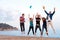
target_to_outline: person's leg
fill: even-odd
[[[35,30],[35,35],[38,27],[36,25]]]
[[[22,23],[20,23],[21,33],[23,31],[22,28]]]
[[[41,33],[41,26],[39,26],[39,29]]]
[[[32,27],[32,30],[34,36],[34,27]]]
[[[43,35],[44,27],[42,27],[41,33],[41,37]]]
[[[55,34],[55,30],[53,26],[52,22],[51,20],[50,24]]]
[[[28,36],[29,34],[29,33],[31,29],[31,27],[29,27]]]
[[[47,25],[46,27],[45,25],[46,34],[48,35]]]
[[[25,27],[23,22],[23,30],[25,33]]]
[[[47,23],[47,29],[48,31],[49,24],[48,20]]]

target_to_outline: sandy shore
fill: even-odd
[[[26,37],[14,36],[0,36],[0,40],[60,40],[60,38],[48,38],[36,37]]]

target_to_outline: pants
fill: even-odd
[[[38,27],[41,32],[41,29],[40,24],[37,25],[36,23],[35,32],[36,33]]]
[[[47,26],[43,26],[42,28],[41,35],[43,35],[44,27],[47,33]]]
[[[25,31],[24,23],[20,23],[21,32]]]
[[[28,36],[31,29],[32,29],[33,34],[34,36],[34,27],[32,26],[29,27]]]
[[[55,30],[53,26],[52,21],[48,22],[47,20],[47,27],[49,27],[49,24],[51,26],[55,34]]]

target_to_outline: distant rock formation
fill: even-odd
[[[0,23],[0,31],[3,31],[8,30],[6,31],[13,30],[18,30],[18,28],[11,26],[5,23]]]

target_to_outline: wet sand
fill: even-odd
[[[0,39],[1,40],[60,40],[60,38],[51,38],[45,37],[47,38],[43,37],[31,37],[27,36],[29,37],[25,36],[2,36],[1,34]]]

